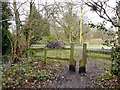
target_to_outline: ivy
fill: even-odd
[[[111,53],[112,59],[112,73],[118,76],[120,76],[120,48],[116,47],[112,49],[112,55]]]

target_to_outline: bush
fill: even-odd
[[[46,46],[46,47],[51,48],[64,48],[65,47],[63,43],[63,42],[57,40],[53,40],[53,41],[48,42]]]
[[[119,76],[120,74],[120,47],[116,47],[112,49],[112,73],[115,75]]]

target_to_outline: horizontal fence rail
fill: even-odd
[[[106,60],[111,60],[111,52],[109,51],[95,50],[86,50],[87,56],[89,58],[101,59]]]
[[[87,55],[88,58],[100,59],[107,60],[111,60],[111,57],[102,56],[96,55]]]
[[[67,58],[63,58],[57,57],[46,57],[49,59],[54,59],[63,60],[67,60],[67,61],[71,59]]]
[[[111,52],[110,51],[106,51],[96,50],[88,50],[85,52],[89,53],[93,53],[102,54],[111,55]]]
[[[36,51],[48,49],[46,50],[70,50],[70,48],[42,48],[44,47],[38,48],[32,48],[31,46],[30,50],[35,50]]]
[[[44,51],[44,54],[42,55],[33,55],[30,57],[37,58],[44,58],[45,59],[45,63],[46,63],[46,59],[53,59],[62,60],[66,60],[66,61],[70,60],[70,58],[66,58],[56,57],[51,57],[47,56],[47,52],[53,50],[62,50],[60,51],[65,50],[69,50],[71,53],[71,48],[54,48],[40,47],[35,48],[37,47],[30,47],[29,51],[30,50],[31,51],[41,52],[39,51]],[[73,49],[72,53],[74,51]]]
[[[100,59],[107,60],[111,60],[111,52],[109,51],[102,51],[98,50],[100,51],[96,50],[87,50],[87,57],[90,58]]]
[[[107,60],[111,60],[111,52],[110,51],[106,51],[96,50],[86,50],[87,57],[90,58],[100,59]]]

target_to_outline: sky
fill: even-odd
[[[97,14],[92,11],[89,10],[91,9],[87,7],[82,11],[84,12],[88,11],[87,12],[85,15],[85,17],[87,17],[89,21],[92,21],[94,23],[102,22],[104,20],[100,18]],[[80,0],[32,0],[35,1],[36,5],[38,3],[43,3],[43,5],[46,1],[49,5],[49,3],[54,3],[54,1],[59,2],[71,2],[69,1],[76,2],[80,2]],[[25,5],[22,5],[20,9],[22,9],[19,11],[23,12],[24,10],[24,13],[28,14],[30,12],[26,11],[29,9],[29,4],[26,3]],[[113,7],[117,6],[116,5],[116,2],[115,4],[116,0],[109,0],[108,5],[109,5]],[[19,1],[21,0],[16,0],[17,2],[22,3],[26,1],[27,0],[23,0]],[[107,23],[107,27],[110,27],[112,25],[109,23]],[[114,15],[111,11],[109,14],[110,15],[112,15],[110,16]],[[25,16],[22,16],[21,19],[25,19]],[[9,0],[11,2],[14,0]],[[98,0],[93,0],[96,1]],[[3,0],[3,1],[4,1],[5,0]],[[29,0],[29,1],[30,1],[31,0]],[[88,1],[89,1],[90,0],[88,0]],[[102,0],[102,1],[103,1],[104,0]]]

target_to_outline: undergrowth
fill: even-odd
[[[7,88],[11,87],[13,88],[20,87],[24,85],[29,82],[34,82],[35,80],[39,81],[43,81],[50,80],[54,79],[54,75],[53,74],[55,73],[51,73],[51,71],[49,69],[50,65],[49,64],[45,65],[39,60],[34,60],[31,59],[27,60],[29,61],[25,60],[16,64],[12,64],[10,68],[9,68],[7,72],[6,70],[6,64],[3,64],[3,69],[2,82],[2,86],[3,88]]]

